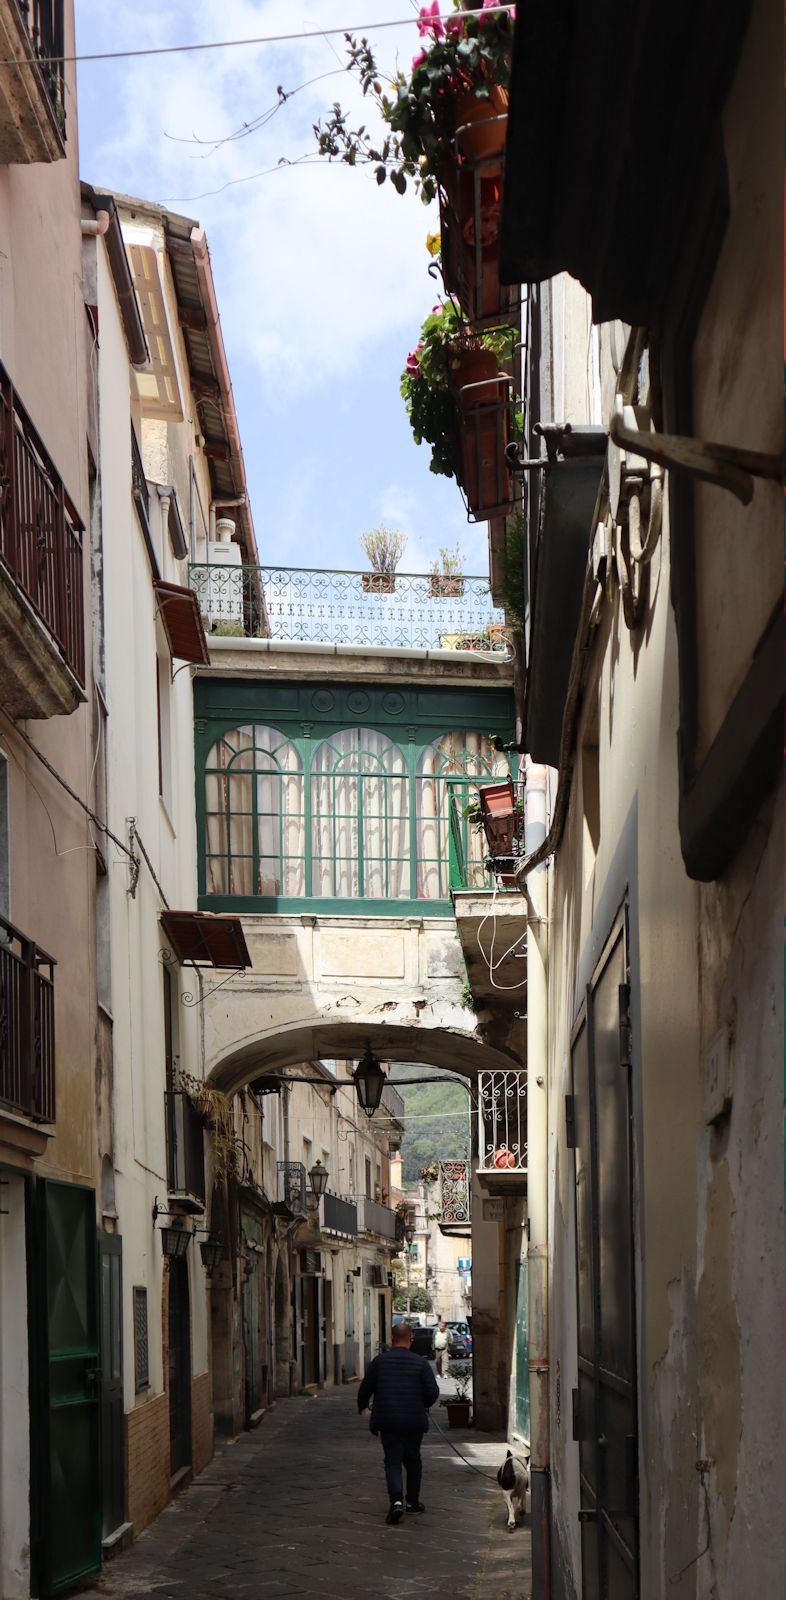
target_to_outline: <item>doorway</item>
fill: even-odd
[[[574,1393],[574,1435],[579,1447],[583,1600],[635,1600],[639,1593],[638,1526],[638,1450],[631,1095],[630,995],[625,914],[618,920],[586,992],[572,1040],[572,1113],[575,1178],[578,1323],[578,1388]]]
[[[38,1212],[40,1251],[36,1317],[41,1336],[37,1344],[32,1387],[41,1418],[40,1447],[38,1526],[40,1567],[36,1591],[51,1595],[101,1567],[100,1399],[95,1191],[75,1185],[46,1180],[38,1184]]]
[[[354,1278],[350,1272],[346,1277],[344,1296],[344,1344],[343,1377],[345,1382],[353,1379],[358,1376],[359,1354],[355,1328],[355,1301]]]
[[[168,1264],[168,1358],[170,1445],[170,1474],[173,1478],[178,1472],[191,1466],[192,1457],[191,1434],[191,1348],[189,1290],[187,1261],[183,1258],[170,1258]]]
[[[282,1258],[279,1253],[276,1266],[274,1303],[275,1319],[274,1339],[275,1347],[275,1394],[278,1399],[289,1396],[291,1388],[289,1299],[286,1274]]]
[[[378,1296],[378,1322],[379,1334],[378,1347],[380,1350],[385,1348],[387,1344],[387,1314],[386,1295],[383,1293]]]
[[[99,1285],[99,1313],[101,1364],[101,1439],[103,1503],[102,1512],[102,1532],[104,1539],[125,1521],[124,1417],[123,1390],[122,1300],[122,1238],[102,1231],[98,1235]]]

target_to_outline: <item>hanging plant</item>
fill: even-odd
[[[400,73],[390,79],[381,71],[367,39],[346,34],[348,69],[358,78],[363,94],[373,100],[388,131],[381,141],[374,141],[363,123],[353,130],[341,105],[335,103],[327,120],[313,125],[320,155],[352,165],[373,165],[379,185],[388,179],[402,195],[411,181],[425,204],[435,197],[442,167],[458,130],[473,154],[484,154],[504,137],[504,127],[495,120],[506,113],[515,11],[496,10],[496,0],[485,0],[480,16],[466,16],[459,4],[443,18],[436,2],[421,9],[417,28],[424,43],[413,59],[409,74]]]
[[[416,443],[425,442],[431,446],[430,470],[437,475],[456,477],[461,471],[459,432],[462,410],[467,411],[488,399],[487,386],[493,398],[496,391],[494,385],[500,362],[511,352],[512,333],[505,328],[473,334],[454,303],[436,305],[423,323],[419,342],[408,358],[399,384]]]

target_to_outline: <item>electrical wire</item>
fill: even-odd
[[[411,15],[404,18],[385,21],[267,35],[180,45],[154,46],[112,51],[93,52],[68,55],[34,55],[29,57],[7,58],[0,60],[0,67],[56,65],[154,57],[202,52],[225,49],[307,41],[352,33],[377,32],[419,23],[419,17]],[[502,3],[497,6],[463,11],[462,18],[488,17],[498,12],[510,13],[513,3]]]
[[[516,984],[499,984],[495,981],[494,972],[500,966],[514,953],[524,937],[521,933],[495,963],[494,958],[494,950],[497,928],[497,920],[495,908],[499,890],[495,882],[491,909],[485,913],[478,928],[476,936],[479,951],[487,966],[492,987],[499,992],[514,992],[526,987],[527,980],[526,976]],[[481,933],[489,917],[493,917],[491,945],[488,954],[483,948],[481,941]]]

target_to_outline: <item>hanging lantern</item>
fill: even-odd
[[[379,1061],[372,1054],[368,1044],[364,1055],[355,1070],[353,1077],[360,1106],[369,1118],[373,1116],[379,1107],[386,1079]]]

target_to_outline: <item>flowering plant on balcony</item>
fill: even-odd
[[[456,402],[463,358],[484,352],[494,358],[492,365],[498,371],[498,362],[510,348],[510,333],[500,329],[482,333],[471,333],[461,314],[452,303],[436,305],[423,324],[419,343],[408,355],[400,386],[416,444],[425,442],[432,446],[430,470],[437,475],[455,476],[457,468],[456,430],[457,426]]]
[[[397,191],[404,194],[411,179],[425,204],[436,196],[440,168],[458,126],[475,118],[472,101],[490,106],[489,116],[497,113],[502,102],[494,97],[509,86],[514,9],[500,10],[496,0],[485,0],[479,16],[466,16],[458,5],[443,18],[437,0],[421,8],[417,27],[423,44],[412,60],[409,76],[400,72],[383,87],[384,79],[367,39],[346,35],[350,70],[358,77],[364,96],[371,96],[391,133],[375,144],[364,125],[351,130],[345,112],[335,103],[327,122],[314,125],[319,153],[352,165],[373,164],[379,185],[388,177]]]

